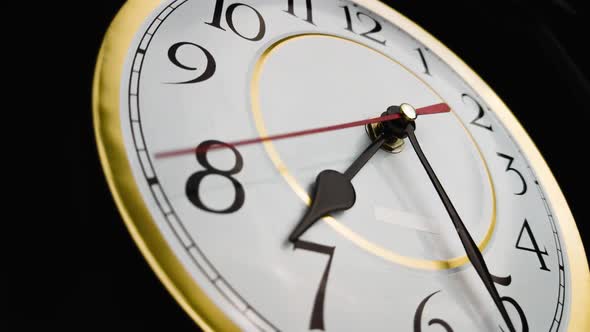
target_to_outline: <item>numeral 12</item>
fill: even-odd
[[[374,25],[372,29],[366,32],[358,33],[353,29],[352,19],[350,10],[348,6],[341,6],[344,10],[347,23],[346,30],[356,33],[362,36],[380,44],[385,45],[387,40],[381,40],[369,35],[381,32],[382,28],[381,24],[375,19],[368,15],[362,12],[357,12],[356,15],[359,21],[362,21],[362,16],[372,21]]]

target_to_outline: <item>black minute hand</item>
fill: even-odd
[[[468,257],[491,296],[511,332],[516,332],[498,292],[493,283],[492,278],[481,253],[462,221],[459,215],[445,191],[424,154],[415,135],[413,126],[407,126],[406,132],[413,147],[428,175],[444,205],[453,223]]]
[[[334,170],[325,170],[318,174],[316,181],[315,190],[312,204],[302,219],[289,236],[289,241],[294,242],[319,219],[333,212],[350,209],[355,204],[356,196],[351,180],[381,147],[385,141],[383,134],[370,144],[343,174]]]

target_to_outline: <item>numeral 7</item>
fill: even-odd
[[[329,258],[325,268],[315,297],[309,329],[311,330],[316,329],[325,330],[324,321],[324,303],[326,288],[333,256],[334,255],[335,247],[331,247],[315,243],[299,240],[294,243],[294,249],[301,249],[311,251],[329,256]]]

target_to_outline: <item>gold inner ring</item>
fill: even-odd
[[[260,56],[254,66],[250,87],[251,109],[257,131],[261,137],[267,137],[268,133],[264,121],[260,105],[259,85],[264,66],[269,57],[287,42],[305,38],[331,38],[355,44],[383,56],[392,62],[403,68],[419,80],[444,102],[443,98],[426,83],[406,67],[387,55],[377,50],[355,41],[342,37],[324,34],[312,33],[304,33],[283,38],[271,44]],[[464,265],[469,261],[467,256],[460,256],[445,260],[434,260],[422,259],[404,256],[382,247],[368,240],[355,232],[331,216],[327,216],[322,219],[337,232],[361,248],[388,261],[417,269],[434,270],[442,270],[455,268]],[[311,203],[311,199],[306,190],[298,182],[296,178],[292,175],[287,166],[282,160],[272,141],[264,141],[263,145],[272,162],[291,188],[302,201],[309,206]],[[482,252],[489,243],[495,228],[496,220],[496,204],[495,191],[487,165],[477,144],[462,122],[458,120],[477,150],[485,169],[490,187],[492,199],[492,215],[489,227],[482,241],[477,245]],[[458,118],[456,114],[451,110],[452,114]]]

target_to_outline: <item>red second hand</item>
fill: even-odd
[[[226,143],[231,146],[240,146],[274,140],[279,140],[294,137],[344,129],[368,124],[392,120],[399,118],[400,114],[393,114],[384,116],[346,123],[335,125],[304,130],[287,133],[249,139]],[[445,103],[440,103],[416,109],[416,113],[419,115],[426,115],[449,112],[451,108]],[[198,152],[195,147],[179,149],[156,153],[155,158],[164,158],[178,156]],[[203,148],[203,151],[224,148],[224,145],[213,145]]]

